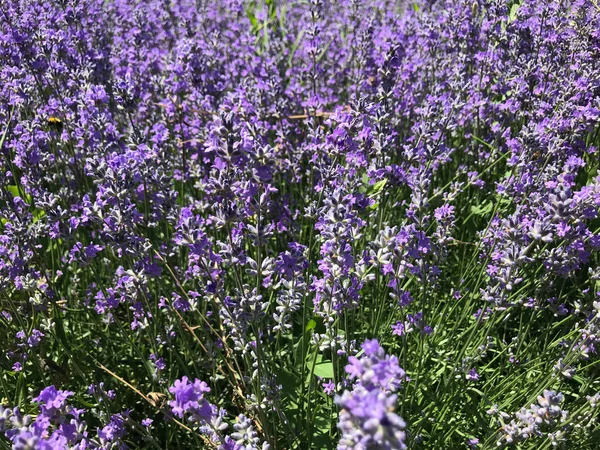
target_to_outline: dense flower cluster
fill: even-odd
[[[564,441],[592,450],[597,432],[597,367],[600,326],[600,6],[596,0],[217,0],[1,0],[0,4],[0,351],[0,445],[18,448],[219,448],[228,449],[389,448],[491,448],[498,444],[538,448]],[[496,404],[510,412],[530,403],[542,391],[542,398],[501,424],[484,411]]]
[[[545,390],[542,395],[537,398],[537,404],[533,404],[528,408],[522,408],[519,412],[515,413],[515,418],[508,423],[503,425],[501,438],[498,443],[499,446],[505,443],[510,444],[527,439],[534,436],[548,435],[554,446],[560,441],[563,434],[558,426],[568,418],[568,412],[560,408],[564,400],[563,394]],[[509,416],[503,413],[500,418],[502,421],[503,416]]]
[[[338,426],[343,432],[337,449],[344,450],[355,449],[359,450],[376,449],[388,450],[397,449],[405,449],[405,422],[395,412],[397,397],[394,393],[400,386],[401,381],[405,378],[405,372],[399,367],[397,357],[386,355],[383,349],[375,339],[364,343],[362,347],[364,354],[360,359],[353,357],[348,358],[350,363],[345,369],[350,379],[354,380],[354,385],[352,391],[346,391],[334,401],[342,407]]]
[[[81,417],[85,410],[75,408],[67,403],[68,398],[73,396],[73,392],[57,390],[54,386],[48,386],[33,401],[39,403],[40,407],[39,413],[34,420],[30,415],[23,415],[18,407],[11,409],[0,406],[0,429],[12,443],[12,448],[20,450],[37,449],[42,450],[91,449],[128,448],[122,439],[126,434],[125,423],[127,419],[127,413],[113,415],[105,426],[97,429],[95,435],[89,434],[86,423]]]
[[[215,433],[226,428],[227,424],[222,422],[222,417],[225,411],[220,411],[212,404],[204,398],[204,394],[211,391],[207,384],[197,379],[192,384],[185,375],[181,380],[176,380],[173,386],[168,390],[174,395],[174,400],[169,402],[173,414],[180,418],[187,416],[189,421],[198,423],[202,428],[210,433]]]

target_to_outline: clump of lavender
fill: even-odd
[[[336,396],[335,403],[342,408],[338,424],[342,434],[337,449],[369,449],[373,448],[390,449],[405,449],[405,422],[395,413],[397,397],[394,393],[400,388],[401,382],[405,380],[405,372],[398,366],[398,359],[394,356],[386,355],[383,349],[376,340],[367,340],[362,346],[365,355],[359,358],[351,356],[345,369],[349,379],[354,381],[352,390],[345,390],[341,396]]]
[[[528,408],[523,408],[515,414],[515,418],[508,423],[502,425],[502,429],[500,437],[497,443],[500,446],[504,444],[511,444],[524,441],[534,437],[548,437],[555,445],[561,437],[560,426],[568,417],[568,411],[562,409],[561,405],[564,400],[563,394],[548,390],[544,390],[543,395],[538,396],[537,400],[537,404],[533,404]]]
[[[303,298],[306,294],[307,287],[305,282],[303,273],[306,269],[306,247],[297,243],[292,243],[289,250],[281,253],[275,262],[275,271],[279,276],[279,280],[274,287],[278,289],[275,311],[272,316],[276,323],[274,331],[284,331],[288,330],[292,327],[291,320],[292,315],[300,308]]]
[[[196,424],[202,432],[211,436],[215,441],[219,441],[219,433],[227,428],[228,424],[223,421],[225,411],[216,407],[205,398],[204,394],[210,392],[210,389],[206,383],[197,379],[192,382],[185,376],[180,380],[176,380],[172,387],[168,388],[175,398],[169,402],[172,413],[179,418],[185,418],[190,422]]]
[[[127,434],[126,423],[128,419],[128,413],[114,414],[110,417],[108,423],[94,433],[90,432],[83,417],[85,410],[76,408],[68,404],[68,399],[73,396],[74,392],[58,390],[53,386],[49,386],[41,391],[34,401],[39,404],[39,413],[35,419],[28,415],[23,415],[18,407],[11,409],[0,406],[0,430],[12,443],[12,448],[17,449],[99,449],[114,448],[123,449],[128,448],[123,439]]]
[[[268,450],[270,447],[268,443],[260,441],[250,419],[242,414],[236,418],[236,422],[233,426],[234,432],[225,438],[224,443],[218,448],[221,450]]]
[[[186,0],[17,0],[0,2],[0,348],[0,395],[17,403],[0,413],[0,445],[30,448],[121,448],[141,438],[148,448],[197,447],[299,449],[421,446],[425,448],[494,447],[499,438],[480,405],[487,400],[513,412],[541,391],[561,392],[504,419],[502,444],[538,448],[541,437],[580,449],[595,449],[600,295],[600,10],[596,0],[414,0],[208,1]],[[357,358],[355,349],[368,335],[398,357],[387,356],[370,340]],[[396,403],[412,432],[405,438]],[[405,376],[400,366],[415,380],[398,389]]]

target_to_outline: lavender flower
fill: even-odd
[[[174,415],[180,418],[187,418],[187,420],[200,426],[201,431],[210,434],[214,440],[218,440],[218,433],[227,428],[227,424],[222,421],[224,411],[220,410],[205,398],[204,394],[211,391],[207,384],[197,379],[196,378],[192,384],[185,375],[181,380],[176,380],[173,386],[168,389],[174,395],[175,399],[170,401],[171,410]]]
[[[338,447],[340,449],[360,448],[365,449],[377,447],[386,449],[407,448],[404,443],[405,435],[404,429],[406,424],[395,412],[397,396],[393,394],[400,386],[401,381],[405,379],[405,373],[398,365],[397,357],[387,355],[376,340],[367,341],[362,345],[365,355],[359,359],[355,357],[348,358],[350,363],[346,368],[349,378],[355,380],[353,390],[344,392],[341,396],[336,396],[335,401],[342,409],[338,425],[342,433]]]

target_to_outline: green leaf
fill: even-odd
[[[480,216],[484,216],[489,214],[493,209],[493,203],[491,202],[485,202],[484,204],[480,205],[475,205],[471,206],[471,212],[473,215]]]
[[[89,402],[84,399],[81,395],[77,395],[77,397],[76,397],[79,403],[88,408],[94,408],[98,405]]]
[[[283,369],[281,369],[276,373],[277,381],[282,387],[282,391],[285,397],[295,401],[297,398],[297,390],[300,384],[300,381],[297,375],[290,371]]]
[[[246,9],[246,14],[251,23],[254,32],[255,31],[258,25],[258,21],[255,14],[254,10],[256,6],[255,5],[251,5]]]
[[[15,405],[22,406],[27,395],[26,388],[27,390],[25,376],[23,372],[20,372],[17,382],[16,390]]]
[[[382,192],[384,188],[387,183],[387,179],[384,179],[377,182],[368,189],[368,196],[372,198],[378,195]]]
[[[310,331],[315,328],[317,324],[315,320],[314,319],[310,319],[305,328],[305,331]]]
[[[46,215],[44,214],[46,214],[44,210],[38,208],[35,208],[34,212],[33,210],[33,221],[34,223],[38,221]]]
[[[277,6],[274,0],[265,0],[266,6],[267,4],[270,19],[272,20],[276,19],[277,15]]]
[[[517,13],[521,5],[521,3],[520,2],[512,5],[510,9],[508,20],[509,23],[514,21],[516,19]]]
[[[309,359],[309,350],[311,346],[310,343],[311,336],[307,332],[302,338],[298,339],[293,343],[294,351],[294,357],[296,361],[301,361]]]
[[[58,339],[66,349],[70,351],[71,349],[69,340],[68,340],[65,332],[63,320],[62,315],[58,308],[54,306],[53,311],[53,319],[55,323],[54,329]]]
[[[326,361],[315,365],[314,374],[322,378],[332,378],[334,377],[334,373],[333,364],[331,361]]]
[[[334,446],[332,439],[332,437],[325,433],[316,435],[313,439],[312,444],[312,448],[319,450],[327,450],[333,448]]]
[[[474,387],[470,387],[469,390],[474,392],[480,396],[485,398],[486,396],[482,391]]]
[[[25,193],[21,193],[21,191],[18,186],[14,185],[8,185],[10,186],[6,186],[6,188],[13,196],[14,197],[21,197],[27,204],[31,204],[31,200],[32,200],[31,196]]]
[[[304,35],[305,31],[303,29],[298,35],[289,53],[287,64],[289,66],[293,65],[292,64],[293,59],[300,45],[300,43]]]
[[[10,185],[5,187],[13,196],[20,196],[19,190],[17,186],[15,185]]]
[[[331,426],[331,411],[323,405],[317,405],[318,410],[314,420],[314,426],[316,431],[315,435],[319,437],[318,442],[315,438],[316,443],[319,448],[326,448],[331,443],[328,439],[330,440],[329,433]]]

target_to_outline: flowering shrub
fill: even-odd
[[[498,447],[595,449],[600,441],[598,357],[600,326],[600,5],[594,0],[365,0],[252,1],[152,0],[6,0],[0,5],[0,448],[39,449],[213,448],[218,449],[489,449]]]

